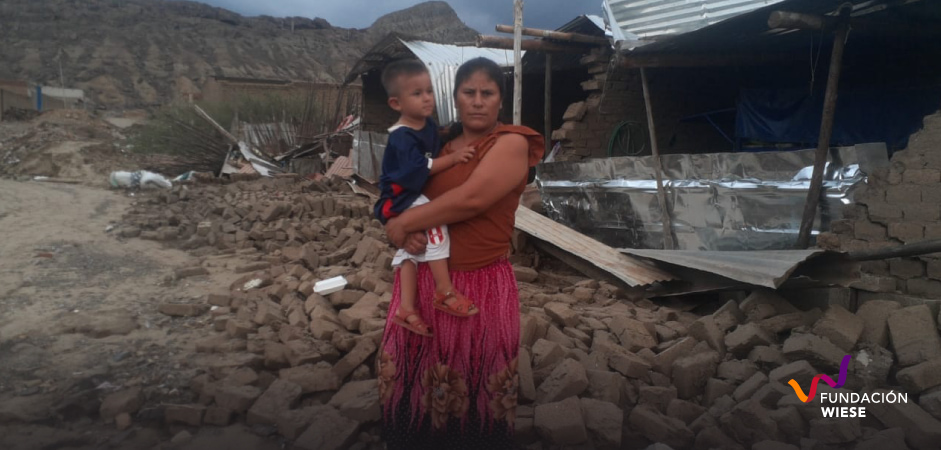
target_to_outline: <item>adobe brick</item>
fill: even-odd
[[[941,298],[941,281],[925,279],[923,278],[914,278],[906,281],[905,283],[906,289],[908,293],[932,298]]]
[[[941,205],[937,204],[921,203],[916,205],[902,205],[903,214],[905,221],[931,222],[935,222],[941,219]]]
[[[904,242],[919,240],[923,239],[924,235],[924,227],[921,223],[905,222],[900,222],[898,223],[890,223],[888,226],[888,235]]]
[[[912,278],[923,277],[925,274],[925,268],[923,262],[917,259],[905,258],[897,258],[895,259],[889,260],[890,268],[890,273],[894,276],[907,280]]]
[[[871,220],[883,223],[890,219],[901,219],[903,216],[903,211],[900,205],[878,202],[874,202],[867,205],[868,209],[868,215]]]
[[[883,240],[886,238],[886,227],[882,225],[869,222],[870,221],[857,221],[854,226],[854,236],[858,239],[866,241]]]
[[[903,174],[903,182],[922,185],[935,185],[941,182],[941,170],[935,169],[908,169]]]
[[[921,203],[921,187],[916,185],[904,185],[891,186],[886,189],[886,193],[885,202],[892,204],[902,204]]]

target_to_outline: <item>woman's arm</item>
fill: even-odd
[[[509,134],[500,137],[470,176],[463,184],[443,194],[427,204],[407,210],[403,214],[387,223],[386,230],[391,241],[398,246],[403,245],[406,233],[424,230],[436,226],[458,222],[471,218],[486,210],[517,187],[527,177],[529,161],[529,144],[524,136],[516,134]]]

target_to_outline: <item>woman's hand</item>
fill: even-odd
[[[400,249],[404,249],[412,255],[424,254],[427,243],[427,239],[424,232],[406,232],[402,221],[396,218],[388,221],[385,227],[387,235],[394,246]]]

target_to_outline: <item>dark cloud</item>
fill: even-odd
[[[273,0],[266,1],[250,0],[201,0],[205,3],[225,8],[244,15],[266,15],[278,17],[293,16],[312,17],[322,17],[335,26],[351,28],[366,28],[382,15],[418,4],[420,0]],[[601,0],[529,0],[524,3],[524,25],[538,28],[555,29],[577,16],[583,14],[601,15]],[[513,24],[513,0],[451,0],[447,1],[467,25],[485,34],[493,34],[495,24]]]

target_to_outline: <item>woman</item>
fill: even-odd
[[[378,360],[380,395],[383,408],[383,437],[389,448],[443,448],[492,449],[512,447],[518,383],[517,366],[520,321],[517,285],[511,264],[507,261],[516,210],[530,169],[542,158],[544,143],[540,135],[527,127],[501,125],[498,120],[504,92],[502,71],[496,63],[480,57],[464,63],[456,73],[454,96],[461,122],[451,129],[456,137],[444,146],[442,155],[470,145],[478,151],[471,161],[432,176],[423,193],[433,201],[408,211],[387,223],[386,232],[396,246],[420,254],[426,242],[422,230],[448,224],[451,234],[450,274],[455,288],[474,300],[481,312],[467,319],[436,313],[432,307],[434,284],[429,268],[423,264],[419,267],[418,308],[434,329],[434,338],[423,337],[387,323]],[[399,294],[397,273],[390,312],[398,308]]]

